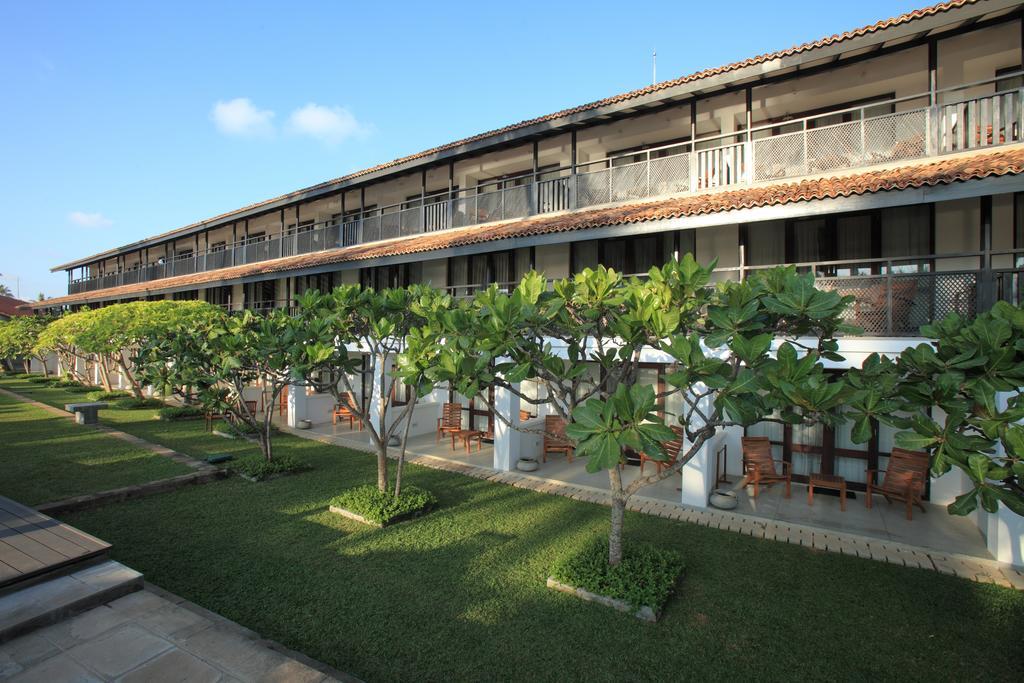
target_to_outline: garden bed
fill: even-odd
[[[581,599],[598,603],[631,614],[639,619],[653,623],[659,619],[664,606],[673,593],[684,568],[683,560],[677,553],[645,545],[626,545],[621,563],[613,568],[608,563],[608,539],[602,538],[591,542],[581,551],[565,558],[554,566],[547,580],[548,588],[575,595]]]
[[[404,487],[401,497],[396,499],[390,491],[382,492],[374,485],[362,485],[348,490],[332,499],[329,504],[329,511],[370,526],[381,528],[427,514],[437,503],[435,496],[428,491],[412,486]]]
[[[242,478],[252,482],[258,482],[270,480],[298,473],[310,469],[308,465],[292,456],[285,454],[277,455],[269,462],[260,454],[240,458],[232,462],[227,468],[236,473]]]

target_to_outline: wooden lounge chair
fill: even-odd
[[[872,505],[872,493],[881,493],[891,503],[893,499],[905,502],[906,508],[906,519],[912,520],[913,506],[917,505],[924,513],[923,498],[930,465],[930,456],[926,453],[909,451],[893,447],[881,484],[873,484],[878,470],[867,469],[866,507],[870,509]]]
[[[335,405],[332,414],[332,425],[336,425],[339,418],[348,420],[350,430],[357,425],[359,430],[362,430],[362,422],[354,412],[356,404],[354,396],[351,392],[345,392],[340,396],[341,401]]]
[[[558,452],[563,453],[567,456],[568,462],[572,462],[574,451],[574,446],[565,434],[566,422],[561,417],[554,415],[547,415],[545,418],[545,429],[542,454],[543,462],[546,462],[546,457],[549,452]]]
[[[462,430],[462,405],[459,403],[445,403],[442,407],[442,415],[437,420],[436,442],[439,443],[442,436],[458,433]]]
[[[668,457],[668,460],[655,460],[642,451],[638,453],[640,461],[640,472],[643,476],[645,463],[648,461],[655,463],[657,472],[660,474],[663,469],[669,468],[674,465],[678,457],[684,441],[684,432],[682,428],[677,426],[672,426],[671,429],[676,434],[676,438],[665,442],[662,445]]]
[[[772,459],[771,444],[768,437],[742,437],[743,469],[748,478],[748,484],[753,486],[753,498],[758,496],[760,486],[778,482],[785,482],[786,486],[785,497],[789,498],[791,494],[791,464],[786,462],[777,462]],[[775,465],[781,465],[781,473]]]

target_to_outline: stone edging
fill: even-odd
[[[931,570],[970,580],[1024,591],[1024,572],[995,560],[948,552],[869,537],[717,510],[692,508],[649,497],[633,496],[626,507],[632,511],[739,533],[757,538],[800,545],[822,551],[834,552],[904,566]],[[609,506],[611,501],[607,491],[593,487],[572,484],[516,472],[497,472],[490,468],[452,461],[434,456],[406,454],[407,462],[433,469],[437,469],[544,493],[567,497],[580,501]],[[282,431],[304,438],[338,446],[329,436],[283,427]],[[369,450],[346,444],[342,447],[358,450]]]
[[[652,623],[656,623],[661,614],[649,606],[643,606],[636,610],[628,602],[593,593],[582,588],[577,588],[560,582],[549,576],[546,582],[546,587],[565,593],[573,595],[583,600],[593,602],[630,614],[640,620]]]

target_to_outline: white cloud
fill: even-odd
[[[236,98],[228,101],[217,101],[212,110],[210,116],[219,131],[227,135],[250,137],[267,136],[273,134],[274,128],[272,120],[275,115],[274,111],[257,109],[248,98]]]
[[[114,223],[100,212],[92,213],[77,211],[73,211],[68,214],[68,220],[72,223],[80,227],[91,228],[103,228],[111,226]]]
[[[288,130],[293,133],[308,136],[328,144],[334,145],[352,137],[360,137],[365,135],[370,131],[369,127],[358,121],[350,111],[342,107],[331,107],[310,103],[293,111],[288,119]]]

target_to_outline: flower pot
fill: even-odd
[[[539,468],[539,464],[537,460],[533,458],[521,458],[517,460],[516,469],[520,471],[529,472],[535,471]]]
[[[717,489],[710,495],[709,500],[710,505],[716,508],[726,510],[731,510],[736,508],[738,504],[738,499],[736,493],[732,491],[721,489]]]
[[[312,425],[312,421],[307,419],[303,419],[298,422],[297,428],[299,429],[306,430],[311,429]]]
[[[397,447],[401,445],[401,438],[397,435],[392,435],[388,441],[388,447]]]

